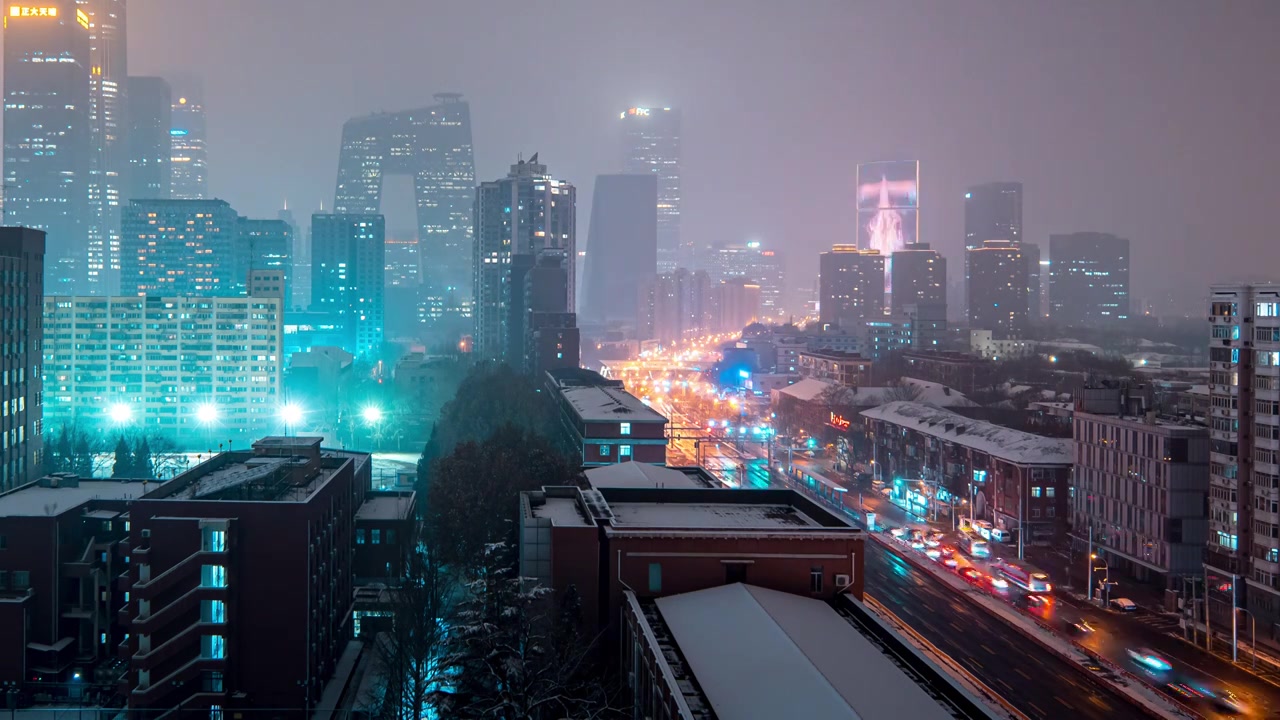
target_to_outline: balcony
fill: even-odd
[[[211,670],[224,670],[226,660],[195,657],[158,680],[150,680],[144,688],[140,683],[131,690],[130,706],[141,707],[163,706],[167,708],[179,706],[187,700],[183,699],[176,702],[168,696],[176,690],[193,695],[201,692],[197,686],[192,693],[185,687],[188,682],[197,677],[203,672]],[[180,682],[184,687],[175,688]]]

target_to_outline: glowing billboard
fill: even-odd
[[[9,17],[43,17],[56,18],[58,14],[58,8],[54,7],[41,7],[21,6],[15,5],[9,7]]]
[[[886,161],[859,164],[857,171],[858,248],[878,250],[886,256],[918,241],[919,177],[919,161]]]

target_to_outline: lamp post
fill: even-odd
[[[1103,589],[1105,596],[1103,603],[1105,606],[1109,601],[1109,590],[1110,586],[1109,575],[1109,565],[1105,560],[1100,558],[1097,554],[1090,554],[1091,561],[1098,561],[1102,563],[1102,567],[1094,567],[1093,562],[1090,563],[1090,599],[1092,599],[1092,573],[1096,570],[1100,570],[1104,572],[1104,577],[1102,581]]]

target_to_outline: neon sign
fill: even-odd
[[[9,7],[9,16],[14,17],[44,17],[53,18],[58,16],[58,7],[40,7],[18,6],[17,5]]]
[[[81,26],[87,29],[90,27],[89,17],[81,10],[77,9],[76,13],[77,21]]]
[[[626,114],[633,115],[642,116],[646,116],[646,117],[650,115],[650,108],[642,108],[634,107],[629,109],[628,109]]]
[[[851,421],[834,412],[830,412],[830,417],[829,424],[834,427],[840,430],[846,430],[851,426]]]

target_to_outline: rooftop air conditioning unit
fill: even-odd
[[[846,574],[837,574],[835,577],[835,582],[838,588],[846,588],[851,585],[850,576]]]

